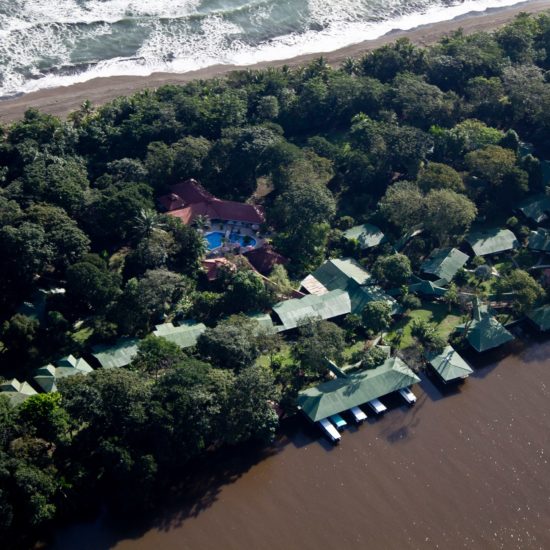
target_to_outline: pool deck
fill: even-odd
[[[245,237],[247,236],[255,240],[254,246],[246,247],[242,246],[237,243],[226,243],[225,245],[214,248],[208,250],[207,255],[209,257],[223,256],[226,253],[235,251],[239,249],[242,251],[250,250],[261,247],[265,243],[265,239],[259,236],[259,232],[247,227],[237,225],[225,222],[226,223],[213,223],[211,227],[203,233],[205,238],[212,233],[221,233],[225,235],[232,234],[236,234]]]

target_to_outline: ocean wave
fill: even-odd
[[[46,2],[42,0],[0,0],[0,30],[5,31],[25,29],[38,24],[54,23],[65,24],[87,23],[86,24],[101,22],[115,23],[121,20],[132,18],[171,18],[184,16],[195,11],[201,0],[136,0],[58,0],[54,2]]]
[[[0,97],[86,81],[93,78],[117,75],[146,75],[156,72],[187,72],[216,64],[249,65],[259,62],[284,59],[303,54],[332,51],[348,45],[375,38],[396,29],[406,30],[425,24],[451,19],[466,13],[516,4],[518,0],[467,0],[456,4],[447,1],[419,0],[412,2],[404,0],[297,0],[282,3],[275,0],[257,0],[253,3],[242,0],[161,0],[153,4],[150,0],[59,0],[53,9],[47,10],[42,0],[0,0],[0,16],[5,13],[20,22],[4,22],[0,30]],[[30,26],[18,28],[23,23]]]

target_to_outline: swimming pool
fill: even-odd
[[[205,235],[205,239],[207,240],[207,246],[208,250],[213,250],[222,246],[222,240],[225,234],[221,232],[212,232]],[[240,235],[236,233],[232,233],[229,238],[229,242],[238,244],[244,247],[250,246],[255,247],[257,242],[254,238],[247,236]]]

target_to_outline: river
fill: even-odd
[[[419,400],[411,410],[395,401],[394,406],[385,416],[344,432],[340,446],[332,448],[302,421],[290,426],[274,447],[263,455],[229,456],[224,464],[198,476],[192,503],[175,504],[149,521],[125,529],[102,517],[93,522],[72,525],[58,532],[53,546],[58,550],[98,550],[115,547],[120,550],[172,549],[206,550],[337,549],[516,549],[549,549],[550,541],[550,342],[532,342],[524,349],[475,369],[474,375],[455,391],[443,393],[426,376],[414,390]]]

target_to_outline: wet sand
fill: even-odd
[[[230,549],[362,549],[366,548],[399,549],[550,549],[550,342],[530,344],[529,348],[475,370],[475,374],[457,390],[444,394],[426,376],[414,390],[419,400],[411,410],[396,401],[385,416],[344,432],[340,447],[332,448],[302,421],[295,423],[267,455],[230,456],[207,476],[196,475],[195,505],[182,503],[131,529],[117,528],[104,518],[92,523],[76,525],[59,532],[54,548],[59,550],[116,548],[122,550],[169,549],[209,550]]]
[[[428,45],[437,41],[443,36],[461,28],[467,33],[492,30],[507,23],[521,12],[537,13],[550,9],[550,0],[528,0],[510,7],[474,12],[446,21],[425,25],[406,31],[396,30],[374,40],[369,40],[330,52],[321,52],[278,61],[264,62],[245,67],[230,65],[217,65],[181,74],[167,73],[154,73],[149,76],[115,76],[107,78],[98,78],[69,86],[42,90],[11,99],[0,100],[0,123],[7,123],[21,118],[27,108],[33,107],[54,115],[63,117],[80,107],[85,100],[89,100],[96,105],[101,105],[119,96],[129,95],[143,89],[154,88],[168,84],[180,84],[197,79],[206,79],[225,75],[237,69],[258,69],[270,66],[296,66],[303,65],[323,54],[329,63],[336,66],[348,57],[357,57],[370,50],[392,42],[401,37],[407,37],[413,42],[420,45]]]

